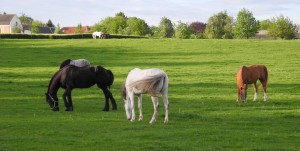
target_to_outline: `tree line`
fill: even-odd
[[[158,26],[153,26],[149,27],[145,21],[139,18],[133,17],[127,17],[124,13],[120,12],[115,15],[115,17],[108,17],[95,24],[92,29],[92,31],[101,31],[109,33],[117,34],[121,34],[153,37],[166,38],[198,39],[202,39],[206,38],[211,39],[230,39],[234,38],[241,39],[247,39],[252,37],[256,35],[259,30],[268,30],[268,35],[274,38],[289,39],[293,39],[298,31],[297,25],[292,22],[289,18],[282,15],[274,17],[270,19],[265,20],[261,21],[256,20],[252,12],[244,8],[238,12],[236,19],[235,19],[227,14],[227,11],[222,11],[212,16],[208,19],[207,23],[199,22],[185,23],[179,20],[178,23],[174,23],[169,19],[165,17],[162,18]]]
[[[298,30],[298,25],[294,24],[288,17],[281,15],[260,21],[256,20],[252,12],[244,8],[238,12],[236,19],[228,15],[227,11],[222,11],[208,18],[207,23],[199,22],[185,23],[181,21],[174,23],[166,17],[162,17],[158,26],[149,26],[143,19],[135,17],[128,17],[122,12],[117,13],[112,17],[107,17],[96,23],[92,27],[90,32],[99,31],[111,34],[113,34],[143,36],[163,38],[199,39],[230,39],[234,38],[241,39],[253,38],[259,30],[267,30],[268,35],[273,38],[290,39],[294,39]],[[39,21],[34,20],[23,13],[20,17],[19,17],[23,26],[30,26],[32,33],[39,33],[38,27],[55,27],[50,18],[46,24]],[[77,26],[76,33],[82,33],[81,28],[82,26],[80,22]],[[56,27],[56,34],[60,33],[59,23]]]

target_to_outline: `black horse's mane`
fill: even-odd
[[[61,69],[67,65],[69,65],[71,61],[71,59],[67,59],[65,60],[61,63],[60,68]]]

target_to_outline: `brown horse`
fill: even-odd
[[[256,83],[258,79],[261,83],[263,88],[264,94],[264,101],[267,101],[267,97],[266,90],[268,79],[268,73],[267,68],[263,65],[253,65],[249,67],[244,66],[240,67],[237,73],[236,78],[238,90],[238,93],[237,102],[241,100],[244,102],[246,101],[247,93],[247,86],[248,84],[252,84],[255,92],[253,101],[256,101],[257,99],[257,87]]]

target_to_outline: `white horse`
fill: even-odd
[[[151,120],[149,123],[151,124],[155,122],[156,122],[157,114],[158,109],[159,105],[157,94],[161,93],[164,102],[165,112],[165,116],[164,123],[168,123],[168,111],[169,105],[168,98],[167,93],[168,95],[168,78],[167,74],[163,71],[159,69],[145,69],[143,70],[136,68],[132,70],[131,70],[128,75],[125,84],[122,89],[122,96],[125,104],[125,108],[127,119],[133,121],[135,120],[134,99],[134,95],[138,95],[139,120],[140,122],[143,118],[142,111],[142,95],[143,93],[147,93],[151,95],[151,97],[153,104],[154,108],[154,112]]]
[[[92,39],[97,39],[98,36],[99,38],[100,39],[103,33],[101,32],[93,32],[92,37],[94,38]]]

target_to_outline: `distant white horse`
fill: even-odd
[[[153,104],[154,108],[154,112],[151,120],[149,123],[151,124],[156,121],[159,104],[157,94],[161,92],[164,103],[165,111],[165,116],[164,123],[168,123],[168,109],[169,105],[168,98],[168,78],[167,74],[163,71],[159,69],[145,69],[143,70],[136,68],[132,70],[131,70],[128,75],[125,84],[122,89],[122,96],[125,104],[125,108],[127,119],[133,121],[135,120],[134,99],[134,95],[138,95],[139,120],[140,122],[143,118],[142,111],[142,95],[143,93],[147,93],[151,95],[151,97]]]
[[[94,38],[92,39],[97,39],[98,36],[100,40],[100,38],[101,38],[103,33],[101,32],[93,32],[92,37]]]

